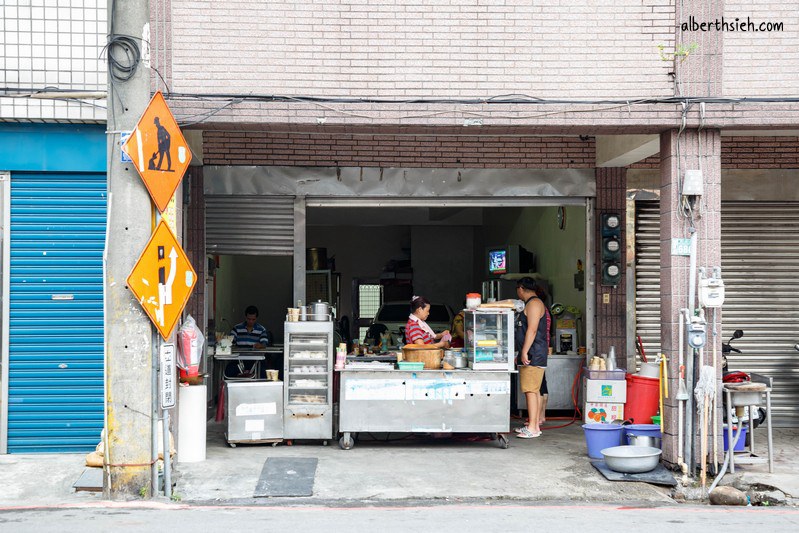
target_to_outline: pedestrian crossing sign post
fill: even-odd
[[[197,277],[184,251],[164,220],[161,220],[152,236],[127,279],[128,286],[160,333],[164,340],[168,340],[190,296]]]
[[[191,161],[191,151],[161,92],[157,91],[152,98],[132,132],[122,146],[122,151],[129,156],[144,182],[156,206],[160,212],[164,211],[183,177]]]

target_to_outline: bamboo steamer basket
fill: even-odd
[[[408,344],[403,347],[403,360],[411,362],[424,362],[424,369],[429,369],[431,370],[440,369],[444,350],[439,348],[431,348],[425,345],[418,345]]]

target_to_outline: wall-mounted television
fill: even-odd
[[[506,244],[504,245],[490,246],[486,248],[486,274],[490,277],[499,277],[504,274],[517,273],[525,273],[535,271],[535,257],[533,253],[516,244]]]

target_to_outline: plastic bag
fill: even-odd
[[[176,363],[180,370],[181,377],[193,377],[198,376],[203,351],[204,341],[204,337],[201,332],[192,316],[189,314],[183,324],[178,331],[177,339],[178,345],[178,355]]]

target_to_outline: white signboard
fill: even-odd
[[[175,344],[162,344],[160,350],[159,395],[162,409],[167,409],[174,408],[176,401],[176,376],[175,353]]]
[[[277,413],[276,402],[270,402],[268,403],[246,404],[239,404],[236,408],[235,413],[237,417],[250,416],[257,416],[274,415]]]

